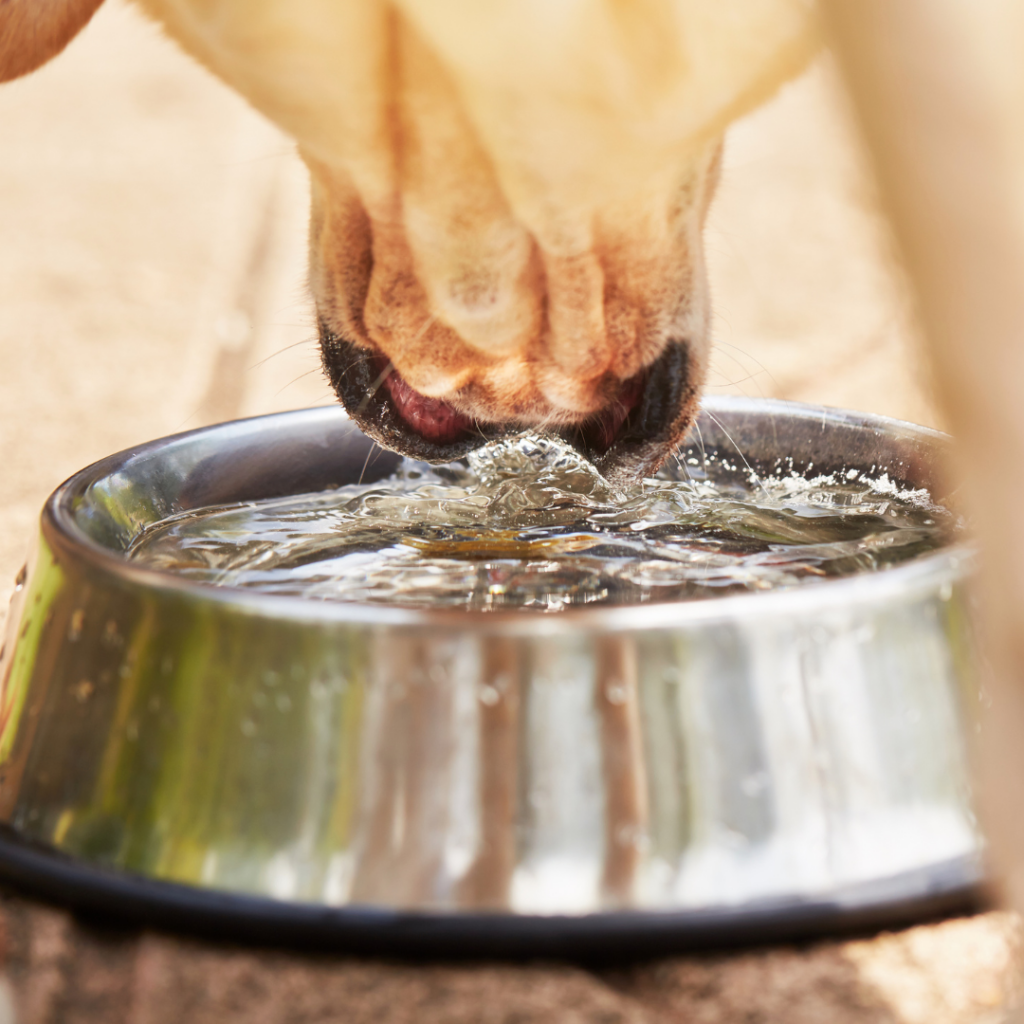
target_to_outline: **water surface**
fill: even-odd
[[[700,467],[674,462],[655,477],[624,489],[611,487],[584,458],[559,440],[527,435],[489,444],[458,464],[440,468],[406,459],[387,480],[320,493],[191,511],[151,525],[137,538],[128,554],[136,561],[206,583],[333,601],[377,602],[410,607],[519,608],[553,612],[579,604],[629,604],[697,599],[750,590],[767,590],[882,569],[920,556],[947,543],[954,528],[953,516],[923,491],[903,490],[886,476],[846,469],[829,475],[802,475],[781,464],[769,473],[756,473],[741,460],[709,452]]]

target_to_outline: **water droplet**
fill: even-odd
[[[501,693],[496,687],[488,685],[480,686],[479,699],[485,706],[494,706],[501,700]]]

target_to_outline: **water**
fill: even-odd
[[[373,602],[411,607],[516,608],[555,612],[573,605],[676,601],[777,588],[880,569],[918,557],[947,543],[955,527],[952,515],[922,491],[901,490],[886,475],[875,478],[852,470],[808,478],[780,466],[760,476],[740,461],[709,453],[697,479],[689,479],[686,465],[675,465],[633,487],[614,489],[587,461],[559,441],[528,435],[488,445],[457,466],[433,467],[406,459],[388,480],[328,492],[186,512],[146,528],[128,552],[135,561],[206,583],[323,600]]]

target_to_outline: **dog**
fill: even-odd
[[[684,436],[694,416],[708,361],[710,313],[700,230],[717,180],[723,129],[803,67],[817,46],[815,8],[809,0],[586,0],[574,3],[420,0],[138,0],[186,50],[294,137],[312,178],[310,273],[326,374],[352,419],[381,445],[427,461],[444,463],[508,432],[534,426],[561,434],[613,480],[653,472]],[[6,0],[0,7],[0,81],[27,73],[58,53],[92,16],[99,0]]]
[[[994,710],[986,715],[989,824],[1012,902],[1024,908],[1024,751],[1020,637],[1024,635],[1024,572],[1015,512],[1024,502],[1020,455],[1024,444],[1013,374],[1003,369],[1021,341],[1024,241],[1017,184],[1024,176],[1024,149],[1017,141],[1024,111],[1018,56],[1024,27],[1012,4],[937,4],[929,0],[832,0],[819,11],[808,0],[376,0],[137,0],[184,48],[295,138],[312,177],[310,278],[318,315],[325,372],[352,418],[380,444],[428,461],[446,462],[503,433],[532,426],[561,433],[614,479],[652,472],[685,434],[695,411],[708,360],[708,302],[700,235],[715,185],[723,131],[801,69],[819,44],[823,14],[881,172],[882,190],[918,290],[945,414],[962,441],[960,475],[969,482],[976,525],[990,553],[984,575]],[[24,75],[58,54],[90,18],[102,0],[0,0],[0,81]],[[477,882],[489,891],[508,866],[490,865]],[[620,785],[627,820],[632,789]],[[606,715],[611,733],[630,731]]]

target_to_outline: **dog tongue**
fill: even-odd
[[[426,440],[439,444],[450,443],[472,428],[472,421],[442,400],[425,396],[412,389],[397,372],[393,371],[385,377],[383,385],[387,390],[394,408],[409,427]]]

